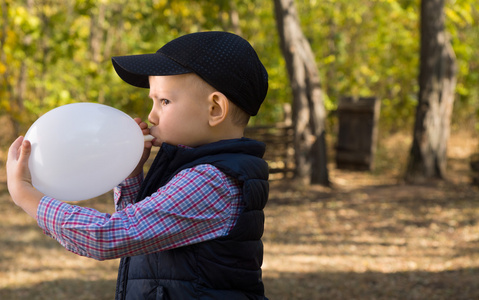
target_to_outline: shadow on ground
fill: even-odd
[[[460,300],[479,299],[479,284],[477,280],[479,276],[479,269],[464,269],[433,273],[434,272],[401,272],[389,274],[375,272],[357,273],[330,273],[324,272],[316,273],[283,273],[279,278],[264,278],[268,298],[272,300],[309,299],[341,300],[368,299],[400,300],[405,299],[413,300],[417,299],[440,300],[447,300],[451,299]],[[66,280],[44,281],[33,286],[12,289],[8,288],[0,290],[0,299],[61,300],[65,299],[86,300],[109,300],[114,298],[115,280]]]
[[[335,273],[326,272],[312,273],[282,273],[279,278],[265,278],[265,284],[268,288],[267,295],[270,299],[282,300],[291,299],[323,299],[328,300],[332,299],[339,300],[368,299],[401,300],[405,299],[412,300],[418,299],[439,300],[466,300],[479,299],[479,268],[463,269],[439,272],[400,272],[387,274],[378,272],[350,273],[339,272]]]
[[[40,283],[26,287],[16,288],[5,288],[0,290],[0,299],[11,300],[21,300],[25,299],[34,300],[64,300],[68,299],[77,300],[110,300],[114,299],[114,294],[116,282],[112,280],[90,280],[68,279],[50,281],[46,280]]]

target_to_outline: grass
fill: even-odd
[[[300,187],[291,182],[277,181],[271,183],[270,199],[266,211],[265,252],[263,274],[267,296],[271,299],[479,299],[479,193],[479,189],[469,184],[468,156],[478,149],[477,139],[470,134],[456,133],[452,136],[449,151],[449,177],[447,181],[421,185],[405,185],[400,178],[410,140],[399,134],[382,138],[378,150],[376,172],[350,172],[336,169],[331,165],[330,170],[333,187],[327,188],[318,186]],[[72,254],[44,235],[33,220],[12,204],[7,192],[4,173],[1,169],[0,176],[0,273],[0,299],[113,299],[118,260],[99,262]],[[96,199],[79,203],[105,211],[111,211],[111,195],[105,195]]]

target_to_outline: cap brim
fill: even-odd
[[[133,86],[144,88],[149,88],[149,76],[157,76],[178,75],[194,72],[177,63],[163,54],[156,52],[158,53],[112,57],[112,63],[115,70],[121,79]]]

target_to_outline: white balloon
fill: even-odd
[[[48,112],[35,121],[24,137],[32,143],[32,150],[29,162],[29,166],[34,187],[46,195],[64,201],[76,201],[89,199],[107,192],[124,180],[136,167],[142,155],[144,140],[142,132],[137,123],[130,117],[121,111],[111,107],[94,103],[77,103],[61,106]]]

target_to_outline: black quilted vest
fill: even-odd
[[[264,215],[263,210],[268,197],[268,166],[262,158],[265,148],[264,144],[250,139],[225,140],[191,149],[187,149],[163,144],[145,179],[136,201],[140,201],[164,185],[176,174],[182,170],[201,164],[211,164],[226,174],[239,180],[241,184],[246,208],[240,215],[235,226],[227,236],[209,241],[151,254],[122,258],[119,269],[116,293],[116,300],[149,299],[230,299],[265,299],[261,271],[263,255],[263,245],[261,241],[264,227]]]

